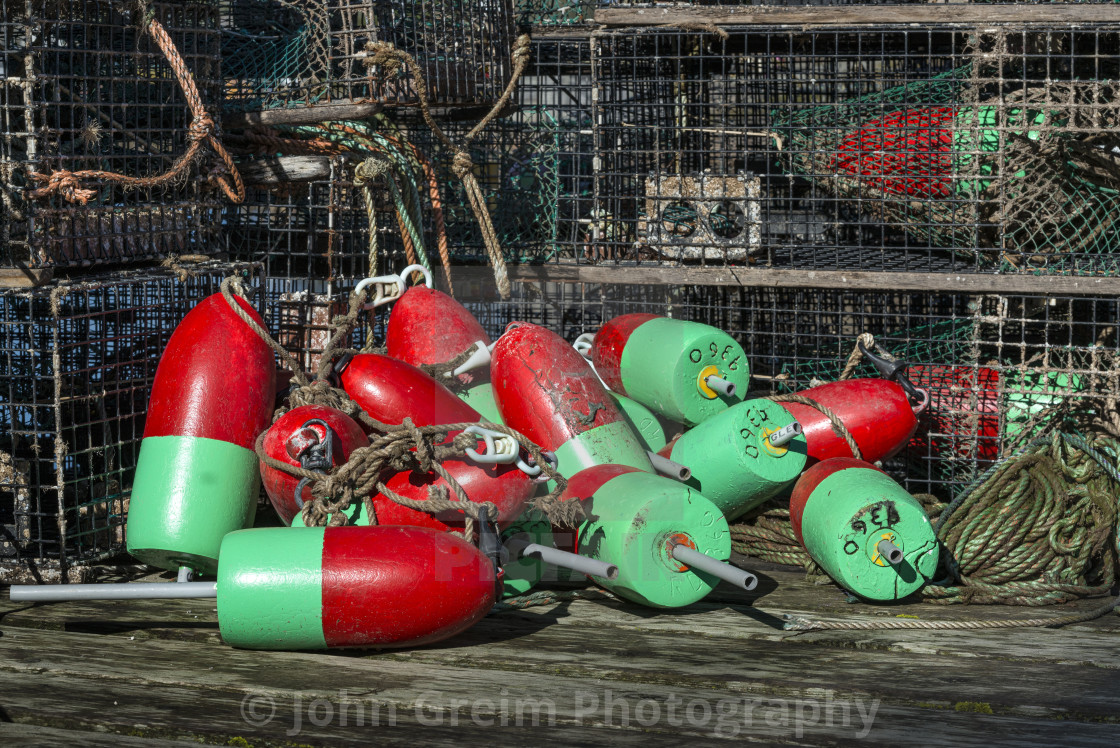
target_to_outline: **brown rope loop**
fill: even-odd
[[[46,186],[30,192],[32,198],[46,198],[58,193],[65,201],[84,205],[98,193],[94,190],[81,188],[80,179],[97,179],[120,184],[128,188],[161,186],[185,175],[205,141],[212,147],[223,163],[232,180],[232,184],[223,177],[216,177],[218,185],[232,202],[241,203],[245,196],[245,187],[234,161],[214,133],[216,126],[204,106],[193,78],[175,44],[160,22],[153,17],[146,27],[172,68],[193,116],[187,135],[188,148],[164,174],[138,178],[114,172],[95,170],[72,172],[61,170],[48,175],[32,172],[29,177],[38,182],[45,182]]]

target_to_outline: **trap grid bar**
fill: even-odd
[[[0,581],[9,581],[29,573],[64,573],[66,568],[107,558],[123,550],[125,516],[154,375],[170,335],[191,307],[218,290],[222,279],[236,273],[249,285],[260,285],[260,266],[209,262],[184,267],[182,277],[176,269],[126,270],[81,281],[59,281],[34,289],[0,291]]]
[[[376,61],[377,44],[386,42],[417,59],[430,103],[439,106],[487,106],[498,100],[512,72],[511,53],[514,40],[514,17],[511,0],[227,0],[223,7],[222,24],[226,111],[253,112],[282,108],[302,108],[334,104],[379,104],[387,106],[416,106],[419,99],[410,73],[392,62]]]
[[[821,269],[1113,275],[1120,271],[1117,209],[1120,205],[1120,95],[1120,27],[1113,24],[971,30],[940,26],[869,26],[808,30],[786,27],[725,27],[727,39],[701,31],[659,28],[605,32],[592,37],[595,186],[584,246],[575,248],[578,261],[728,266],[742,264]]]
[[[596,4],[594,0],[514,0],[514,12],[517,23],[522,26],[528,26],[543,30],[584,25],[591,20]]]
[[[709,324],[727,331],[743,345],[752,368],[751,391],[758,396],[799,391],[840,376],[860,334],[871,333],[882,348],[909,364],[913,380],[931,393],[931,407],[920,417],[916,437],[883,467],[913,493],[931,493],[950,501],[988,468],[1029,441],[1058,429],[1081,433],[1101,427],[1120,432],[1115,401],[1120,394],[1120,349],[1116,325],[1120,317],[1120,297],[1097,297],[858,291],[824,288],[727,287],[535,282],[516,282],[511,301],[498,301],[488,289],[467,286],[459,298],[477,315],[491,336],[498,336],[509,322],[517,320],[542,324],[571,341],[583,333],[594,333],[605,321],[626,313],[652,313]],[[864,360],[851,376],[877,377],[876,370]]]
[[[42,184],[32,181],[31,172],[48,175],[58,171],[102,170],[140,178],[167,172],[187,150],[192,115],[172,67],[129,4],[104,0],[0,0],[0,214],[0,267],[70,267],[153,259],[173,254],[212,252],[218,208],[217,191],[198,167],[173,184],[152,188],[132,188],[106,181],[83,184],[96,192],[86,205],[70,202],[58,193],[39,199],[29,193]],[[188,0],[184,2],[157,2],[147,5],[165,27],[197,85],[205,107],[213,114],[221,99],[220,49],[217,0]]]

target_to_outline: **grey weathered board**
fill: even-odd
[[[1120,615],[1065,628],[976,631],[784,632],[780,624],[785,613],[828,618],[914,616],[927,621],[1057,615],[1098,606],[1099,599],[1053,609],[849,604],[836,588],[805,583],[802,573],[746,561],[760,572],[760,589],[750,594],[721,588],[706,600],[681,611],[659,612],[616,601],[583,600],[492,615],[452,641],[412,651],[308,653],[253,652],[230,649],[220,642],[213,600],[90,602],[31,606],[0,600],[0,744],[178,745],[178,741],[227,745],[434,744],[645,745],[683,739],[818,745],[860,741],[876,745],[1116,745],[1120,739]]]

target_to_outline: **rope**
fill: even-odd
[[[234,275],[221,282],[221,293],[232,309],[281,359],[292,372],[297,385],[287,399],[289,407],[276,410],[274,421],[289,409],[310,403],[334,408],[363,422],[375,433],[368,446],[353,450],[344,464],[326,472],[313,471],[275,459],[265,452],[263,432],[253,447],[262,463],[298,479],[307,479],[313,500],[305,503],[301,514],[306,526],[338,526],[348,524],[347,513],[357,500],[362,502],[372,525],[377,521],[371,496],[375,491],[405,508],[436,514],[450,510],[464,514],[464,536],[471,539],[480,506],[487,506],[496,517],[496,508],[491,502],[474,502],[441,463],[449,459],[465,459],[467,449],[477,447],[477,437],[459,432],[448,442],[447,435],[478,424],[471,422],[417,427],[408,417],[400,424],[385,424],[369,416],[342,390],[331,386],[329,379],[336,357],[351,351],[344,346],[367,299],[367,290],[351,294],[348,312],[332,320],[333,333],[324,347],[314,381],[309,380],[289,353],[238,304],[233,294],[243,295],[239,280]],[[512,436],[556,486],[551,493],[534,501],[534,507],[545,513],[555,525],[572,527],[584,518],[580,502],[562,502],[559,498],[568,483],[542,456],[540,447],[506,425],[484,423],[484,427]],[[413,500],[391,491],[381,479],[386,469],[395,473],[417,471],[441,477],[448,486],[430,486],[426,500]]]
[[[442,143],[453,152],[452,171],[462,182],[468,201],[481,229],[484,245],[493,268],[499,293],[502,299],[510,299],[511,285],[497,234],[494,228],[484,196],[473,171],[473,162],[467,149],[471,143],[507,105],[518,81],[527,67],[531,54],[531,39],[526,33],[516,39],[512,51],[513,71],[505,90],[491,109],[464,137],[462,143],[456,145],[436,123],[431,113],[427,95],[427,85],[415,58],[387,42],[368,42],[365,49],[371,54],[363,61],[368,66],[379,66],[383,73],[392,74],[406,68],[410,74],[422,114],[427,125]]]
[[[152,16],[146,28],[168,61],[185,96],[193,118],[188,130],[188,149],[173,164],[169,170],[159,175],[148,177],[135,177],[102,170],[83,170],[79,171],[59,170],[47,175],[36,172],[29,173],[31,179],[42,186],[30,192],[32,198],[43,199],[58,193],[67,202],[85,205],[97,195],[97,190],[82,187],[82,180],[100,180],[122,184],[129,188],[157,187],[173,181],[185,174],[205,143],[209,145],[225,165],[226,175],[214,172],[211,177],[233,203],[238,204],[245,199],[245,187],[235,163],[215,133],[216,125],[203,104],[192,74],[184,62],[175,44],[159,21]]]
[[[1061,626],[1093,620],[1105,615],[1120,606],[1120,597],[1104,605],[1084,613],[1055,617],[1046,617],[1026,619],[964,621],[929,621],[894,619],[871,621],[832,621],[816,620],[787,614],[783,630],[790,631],[835,630],[882,630],[905,629],[940,630],[965,630]]]
[[[522,610],[531,607],[541,606],[564,602],[569,602],[579,599],[585,599],[606,601],[619,599],[615,595],[600,589],[589,589],[585,590],[576,590],[554,591],[548,590],[534,592],[524,595],[507,598],[497,603],[491,608],[490,615],[511,611]]]
[[[822,404],[803,395],[795,393],[776,395],[769,398],[772,402],[779,403],[787,402],[804,405],[816,409],[828,418],[834,432],[845,441],[855,459],[862,459],[862,454],[850,431],[837,415],[833,411]]]

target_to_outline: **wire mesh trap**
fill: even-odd
[[[779,27],[729,27],[726,39],[710,33],[675,29],[619,30],[592,39],[596,94],[594,218],[587,236],[597,248],[593,260],[680,262],[699,259],[708,264],[766,263],[781,267],[927,271],[950,270],[1105,275],[1117,272],[1120,152],[1117,80],[1120,76],[1120,29],[1101,24],[1090,28],[1056,27],[970,32],[932,26],[919,29],[891,26],[803,31]],[[759,190],[729,197],[728,180],[758,180]],[[737,238],[722,250],[710,237],[723,231]],[[695,194],[685,199],[675,185],[691,180]],[[717,206],[718,227],[708,225]]]
[[[288,107],[302,108],[335,104],[414,106],[419,102],[410,70],[378,58],[378,45],[387,43],[417,60],[430,103],[438,107],[488,106],[498,99],[512,73],[510,58],[513,42],[513,9],[508,0],[225,0],[222,21],[227,111],[255,112]]]
[[[152,381],[163,350],[175,327],[197,302],[218,291],[222,279],[235,271],[254,283],[260,283],[260,267],[208,263],[186,268],[184,277],[171,269],[125,271],[85,282],[58,282],[35,289],[0,291],[0,582],[80,572],[80,564],[104,559],[122,550],[131,479],[139,451]]]
[[[212,252],[219,208],[215,186],[196,170],[163,186],[132,186],[96,178],[82,184],[92,191],[85,204],[68,197],[65,189],[34,196],[45,184],[31,175],[49,176],[65,172],[112,172],[137,178],[166,173],[186,154],[191,142],[192,113],[171,64],[130,4],[113,0],[0,0],[0,183],[0,267],[68,267],[159,258],[171,254]],[[220,47],[217,0],[151,3],[147,6],[164,27],[196,83],[204,104],[217,105],[220,100]]]

